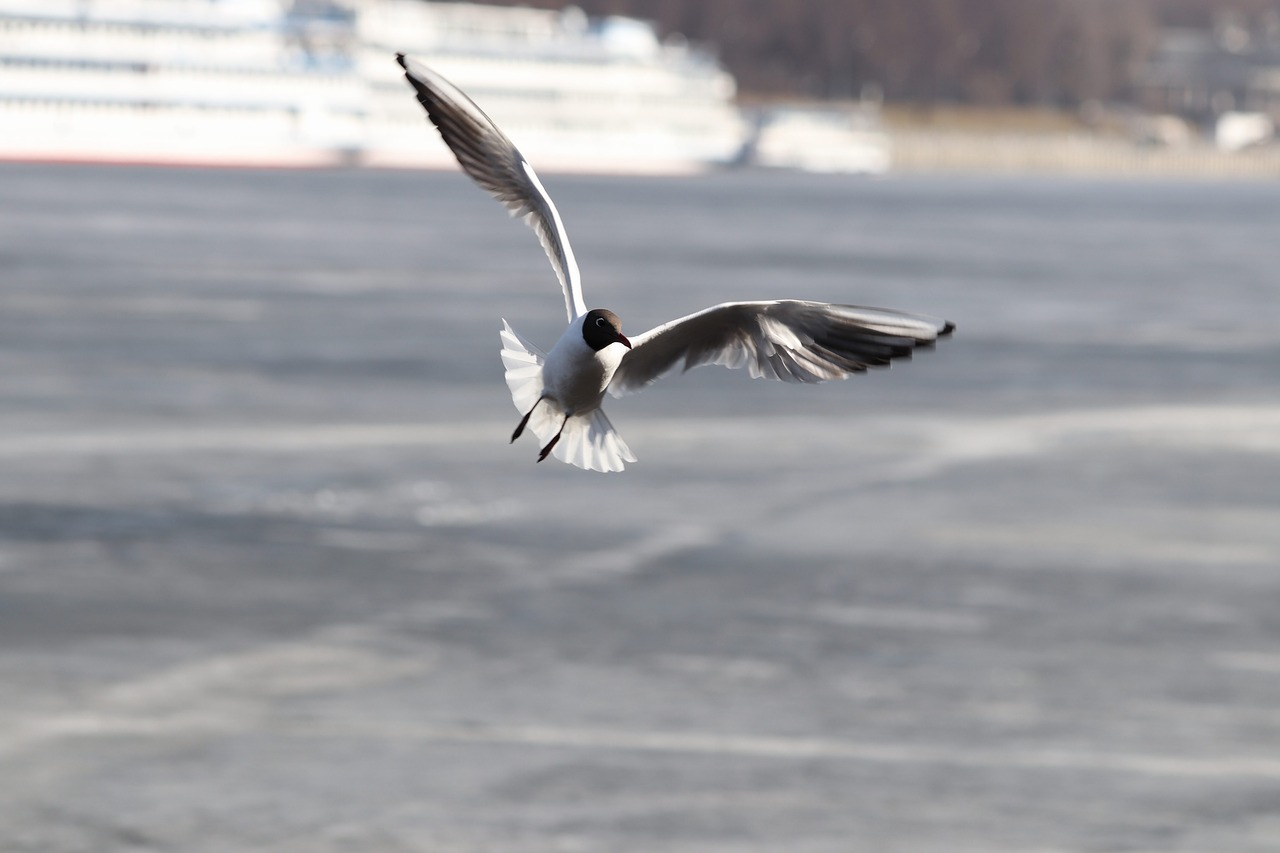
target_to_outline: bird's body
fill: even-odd
[[[617,472],[636,459],[600,408],[606,392],[619,395],[640,390],[677,366],[685,370],[705,364],[747,368],[752,376],[796,382],[815,382],[846,377],[905,357],[953,331],[953,324],[888,310],[794,300],[723,303],[661,325],[629,339],[623,335],[620,318],[606,309],[587,309],[582,294],[579,270],[558,212],[532,167],[487,115],[457,88],[421,63],[396,55],[423,106],[468,175],[535,230],[563,288],[569,324],[556,345],[546,354],[518,335],[504,319],[502,357],[513,401],[523,416],[512,437],[513,442],[527,428],[543,442],[539,462],[549,454],[582,468]]]
[[[622,358],[620,353],[594,351],[584,343],[576,324],[571,324],[548,355],[542,369],[543,395],[556,402],[567,415],[580,415],[600,407],[606,390]]]
[[[504,320],[502,357],[506,368],[506,379],[516,406],[524,415],[512,436],[512,442],[528,427],[543,444],[539,462],[551,451],[564,461],[589,470],[622,471],[625,462],[637,461],[601,408],[603,398],[628,350],[621,341],[612,341],[594,349],[582,332],[593,311],[571,322],[551,352],[545,355],[521,337]]]

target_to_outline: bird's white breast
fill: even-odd
[[[598,351],[592,350],[583,339],[580,318],[572,322],[548,355],[543,367],[544,393],[554,398],[569,413],[580,414],[597,408],[618,366],[627,351],[621,343],[611,344]]]

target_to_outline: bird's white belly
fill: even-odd
[[[605,367],[598,363],[586,363],[578,369],[548,376],[544,366],[544,383],[545,393],[556,400],[567,413],[581,414],[594,409],[600,405],[607,382]]]

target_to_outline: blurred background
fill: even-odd
[[[546,171],[680,172],[733,163],[835,172],[1012,171],[1274,177],[1280,170],[1274,127],[1280,115],[1280,7],[1270,0],[934,0],[912,3],[740,0],[487,4],[376,0],[6,0],[0,4],[0,103],[5,125],[0,157],[12,159],[276,166],[447,166],[452,160],[437,140],[422,141],[421,120],[387,54],[402,51],[425,57],[483,104]]]
[[[1280,838],[1280,250],[1280,155],[1273,134],[1280,83],[1280,6],[1273,2],[711,2],[476,4],[230,0],[0,0],[0,694],[0,850],[63,851],[1274,851]],[[794,297],[895,308],[954,320],[955,337],[888,371],[802,388],[708,367],[606,406],[640,460],[618,476],[535,462],[534,443],[506,441],[516,422],[497,353],[500,318],[545,347],[563,331],[563,300],[534,235],[459,174],[393,63],[399,49],[432,63],[474,96],[539,167],[574,240],[589,304],[615,309],[630,334],[723,300]]]

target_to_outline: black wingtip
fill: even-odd
[[[938,337],[942,337],[950,335],[955,330],[955,324],[947,320],[942,330],[938,333]]]
[[[396,55],[396,59],[399,65],[406,70],[408,70],[407,62],[406,58],[404,54],[398,52]]]

